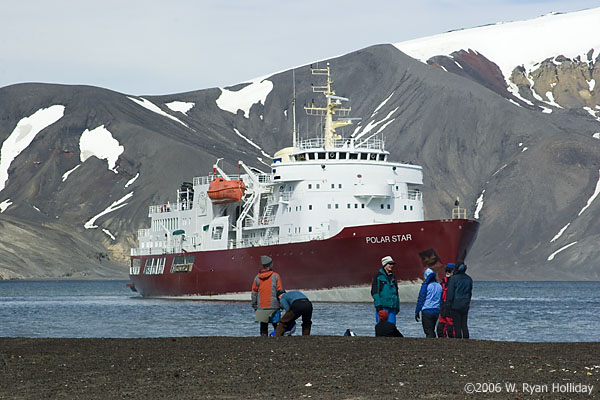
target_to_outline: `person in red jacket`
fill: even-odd
[[[272,322],[274,329],[281,316],[280,309],[280,304],[277,296],[277,292],[283,290],[283,286],[280,276],[272,270],[273,262],[269,256],[264,255],[260,257],[262,267],[252,283],[251,294],[252,307],[256,312],[256,321],[260,323],[260,332],[261,336],[268,336],[268,324]]]
[[[455,267],[455,263],[448,263],[446,267],[446,271],[445,276],[440,283],[442,287],[442,302],[441,306],[440,315],[437,327],[437,333],[439,339],[445,337],[450,338],[454,338],[454,324],[451,312],[446,301],[448,286],[448,282],[454,271]]]

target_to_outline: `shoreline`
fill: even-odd
[[[453,399],[476,398],[600,398],[600,342],[502,342],[475,340],[323,336],[270,338],[258,337],[219,337],[137,338],[126,339],[92,338],[0,338],[0,398],[23,399],[50,397],[104,399],[110,398],[177,399],[208,398],[259,398],[272,397],[295,398],[449,398]],[[592,389],[592,393],[581,393],[584,387]]]

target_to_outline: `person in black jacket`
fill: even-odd
[[[451,311],[454,324],[455,334],[455,338],[459,338],[469,339],[469,333],[467,323],[468,313],[470,306],[473,282],[471,277],[466,274],[467,265],[461,264],[455,271],[453,276],[449,279],[446,300],[448,307]]]
[[[375,327],[375,336],[378,337],[404,337],[398,330],[394,324],[388,321],[388,317],[389,315],[387,311],[382,309],[383,310],[378,311],[379,321]]]

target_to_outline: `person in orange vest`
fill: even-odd
[[[263,255],[261,258],[261,269],[252,282],[251,295],[252,306],[256,313],[255,321],[260,322],[260,332],[261,336],[268,336],[268,324],[272,323],[275,329],[281,315],[280,308],[280,304],[277,296],[277,292],[283,290],[283,286],[280,276],[272,270],[273,262],[269,256]]]

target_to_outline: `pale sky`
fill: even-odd
[[[450,30],[533,18],[551,12],[570,12],[600,6],[600,0],[463,0],[373,1],[227,0],[101,0],[5,0],[0,8],[0,87],[26,82],[37,82],[93,85],[133,95],[169,94],[236,84],[253,78],[351,52],[374,44],[399,42],[445,32]]]

